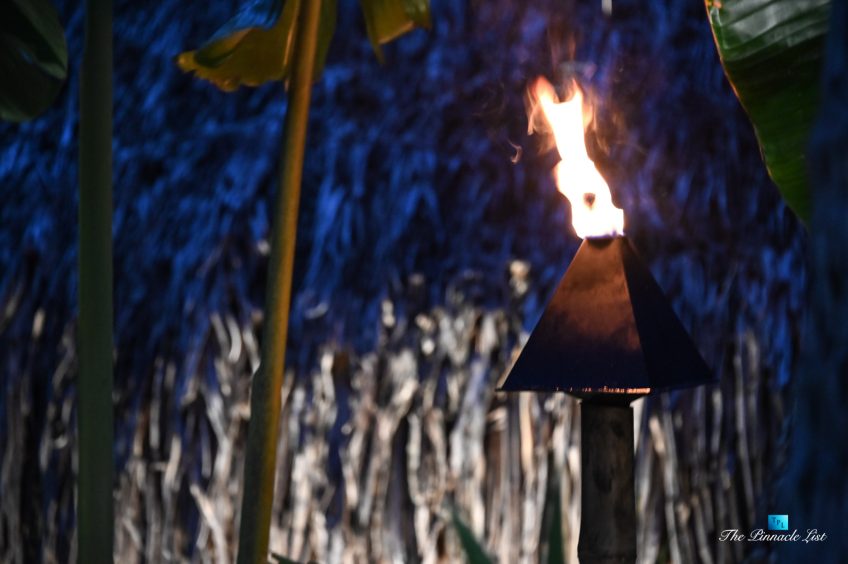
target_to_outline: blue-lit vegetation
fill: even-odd
[[[626,228],[722,384],[645,402],[637,426],[637,493],[644,558],[742,560],[741,547],[714,542],[717,529],[753,527],[764,514],[785,449],[787,388],[798,354],[805,274],[803,229],[765,173],[750,124],[724,76],[703,7],[700,3],[613,1],[610,15],[591,3],[432,1],[432,30],[416,30],[380,48],[385,63],[377,63],[358,3],[339,0],[337,28],[312,97],[299,221],[270,550],[303,561],[457,558],[472,535],[500,561],[541,557],[560,544],[572,556],[576,545],[575,408],[566,397],[501,397],[492,391],[576,247],[565,204],[550,180],[551,160],[527,134],[522,98],[529,78],[556,75],[567,60],[594,97],[598,119],[589,148],[626,215]],[[231,18],[239,3],[166,1],[115,3],[114,219],[116,554],[121,562],[159,561],[164,555],[222,562],[233,559],[244,457],[249,380],[258,365],[274,193],[287,101],[278,82],[227,94],[180,71],[173,61]],[[77,113],[83,13],[79,2],[56,2],[67,34],[70,74],[51,109],[35,121],[0,128],[0,561],[68,560],[73,553],[76,362]]]

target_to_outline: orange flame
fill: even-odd
[[[624,219],[622,210],[613,205],[608,185],[588,155],[585,143],[585,131],[592,118],[592,108],[584,106],[583,94],[576,82],[572,83],[572,95],[570,99],[560,102],[552,85],[543,77],[539,77],[529,91],[529,120],[530,132],[551,130],[561,159],[555,168],[554,175],[558,190],[570,201],[572,208],[572,224],[577,235],[582,238],[607,237],[623,234]]]

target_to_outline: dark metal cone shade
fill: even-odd
[[[712,374],[657,283],[628,240],[624,236],[604,239],[587,239],[582,244],[502,387],[501,391],[562,391],[583,395],[600,393],[641,394],[714,382]]]

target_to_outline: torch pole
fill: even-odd
[[[596,396],[581,401],[581,500],[582,514],[578,545],[578,556],[581,564],[615,564],[634,563],[637,555],[635,505],[634,468],[634,444],[633,411],[629,404],[631,399],[620,396],[610,397]]]

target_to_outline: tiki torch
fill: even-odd
[[[643,395],[713,382],[713,376],[653,276],[623,232],[623,212],[613,205],[609,188],[585,150],[584,133],[591,111],[584,107],[582,92],[574,83],[570,99],[560,103],[551,84],[540,78],[529,91],[531,129],[552,131],[561,160],[554,171],[558,188],[571,201],[574,229],[584,240],[502,386],[501,391],[567,392],[581,399],[581,498],[582,514],[577,553],[582,564],[635,562],[637,554],[635,512],[633,413],[630,403]]]

